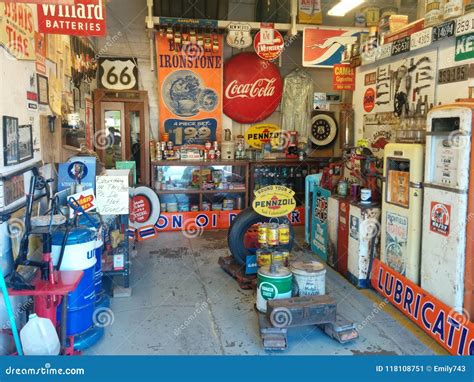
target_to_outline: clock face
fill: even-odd
[[[324,114],[319,114],[314,116],[312,120],[311,133],[310,139],[315,145],[320,146],[326,146],[334,142],[336,138],[337,134],[337,125],[335,120],[330,115]]]

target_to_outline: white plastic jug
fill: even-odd
[[[23,350],[25,355],[58,355],[60,351],[60,344],[58,335],[50,319],[38,317],[36,314],[30,314],[28,322],[20,331],[20,337]]]

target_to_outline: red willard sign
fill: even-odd
[[[224,100],[223,109],[225,114],[236,122],[243,123],[254,123],[263,120],[272,114],[278,106],[282,97],[283,83],[278,68],[272,63],[261,59],[254,53],[246,53],[238,54],[227,61],[224,66]]]
[[[43,33],[56,34],[86,36],[106,36],[105,3],[103,0],[76,0],[73,5],[55,4],[47,4],[37,5],[39,32]]]

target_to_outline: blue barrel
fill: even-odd
[[[94,215],[89,214],[88,216],[94,221],[99,228],[91,227],[91,224],[88,218],[81,214],[78,220],[79,225],[86,227],[97,232],[96,240],[95,245],[95,256],[96,260],[94,281],[95,285],[96,301],[101,300],[103,291],[102,284],[102,279],[103,275],[102,268],[102,257],[104,241],[104,233],[103,229],[100,229],[100,221],[98,217]]]
[[[81,333],[93,326],[93,315],[95,307],[95,267],[96,263],[95,250],[96,235],[94,231],[83,227],[71,229],[69,233],[60,270],[83,270],[83,276],[79,284],[76,289],[68,294],[67,319],[67,335],[69,336]],[[53,233],[52,244],[52,251],[53,261],[56,265],[58,261],[65,232],[64,230],[60,230]],[[60,317],[61,307],[62,303],[58,308],[58,317]]]

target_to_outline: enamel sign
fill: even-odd
[[[275,185],[271,185],[254,191],[255,198],[252,205],[253,209],[260,215],[271,218],[274,217],[281,217],[289,214],[296,208],[296,202],[294,198],[295,192],[287,187]]]

